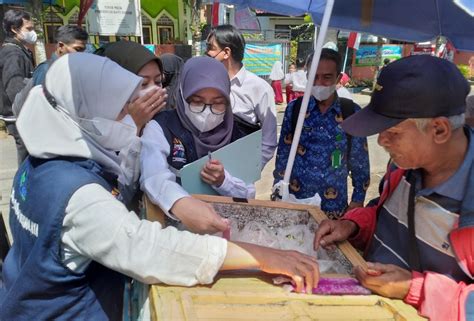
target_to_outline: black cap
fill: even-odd
[[[392,63],[383,68],[375,86],[369,105],[345,120],[342,124],[342,128],[350,135],[363,137],[379,133],[409,118],[431,118],[443,116],[447,117],[464,113],[466,104],[465,99],[471,89],[467,81],[455,65],[447,60],[427,55],[417,55],[403,58]]]

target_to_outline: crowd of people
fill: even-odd
[[[104,45],[93,54],[83,53],[88,36],[79,26],[61,26],[56,32],[57,47],[52,57],[35,68],[28,46],[36,40],[31,15],[21,10],[8,10],[2,21],[7,37],[0,50],[0,61],[2,100],[1,113],[17,146],[19,167],[11,191],[9,220],[14,242],[1,266],[0,315],[1,320],[64,319],[121,320],[125,276],[147,284],[163,283],[186,286],[212,283],[219,270],[252,269],[292,277],[298,292],[311,292],[319,281],[318,259],[298,252],[273,249],[254,244],[230,241],[212,234],[225,231],[230,225],[211,205],[193,197],[181,185],[180,169],[254,132],[262,130],[261,169],[276,155],[274,182],[283,180],[312,57],[300,58],[285,77],[281,64],[275,64],[271,74],[272,85],[244,68],[243,59],[245,40],[237,28],[226,24],[212,29],[207,38],[206,56],[184,60],[170,53],[159,57],[138,43],[121,41]],[[314,249],[347,240],[363,252],[369,268],[355,267],[355,275],[362,285],[379,295],[403,300],[432,320],[462,320],[474,302],[473,289],[474,191],[474,132],[468,125],[474,116],[469,84],[452,62],[431,56],[410,56],[387,64],[380,73],[368,107],[362,108],[339,92],[340,83],[347,82],[337,50],[323,48],[317,69],[290,180],[290,191],[298,200],[320,195],[322,210],[328,217],[315,232]],[[199,177],[219,195],[248,199],[255,197],[255,187],[229,171],[219,159],[208,158]],[[378,134],[378,142],[390,155],[391,161],[380,185],[380,197],[363,206],[370,178],[367,136]],[[144,194],[166,214],[169,226],[139,218],[138,198]],[[286,85],[287,104],[278,142],[275,103],[282,103],[282,79]],[[354,187],[348,199],[348,176]]]

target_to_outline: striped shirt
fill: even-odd
[[[434,188],[426,189],[421,189],[422,175],[420,170],[414,170],[416,180],[415,213],[415,226],[420,260],[422,271],[431,271],[449,276],[458,281],[467,281],[471,279],[462,271],[457,262],[448,238],[450,231],[454,229],[458,222],[461,203],[464,197],[468,174],[474,159],[474,142],[471,138],[464,161],[456,173],[445,182]],[[378,216],[376,230],[367,259],[370,261],[396,265],[411,270],[408,261],[408,253],[413,249],[409,241],[407,210],[410,185],[405,176],[384,204]]]

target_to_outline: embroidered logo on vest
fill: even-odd
[[[175,162],[186,163],[185,149],[183,143],[177,138],[173,138],[172,158],[172,162]]]
[[[27,172],[26,170],[21,174],[20,179],[20,183],[19,190],[22,201],[24,201],[26,200],[27,192],[26,186],[27,176]]]

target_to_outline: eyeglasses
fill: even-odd
[[[208,104],[202,103],[190,102],[189,104],[190,110],[194,113],[201,113],[208,107],[213,114],[218,115],[225,113],[227,105],[224,103],[220,103]]]

